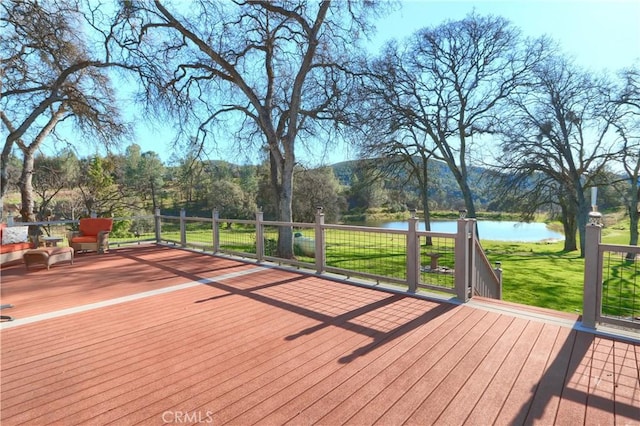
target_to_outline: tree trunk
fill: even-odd
[[[421,168],[418,175],[422,178],[419,181],[421,185],[421,199],[424,216],[425,231],[431,231],[430,220],[430,210],[429,205],[428,184],[429,180],[428,167],[428,163],[430,155],[425,158],[423,154]],[[433,242],[432,237],[426,237],[426,246],[432,246]]]
[[[0,220],[3,216],[4,198],[8,191],[9,183],[9,175],[8,171],[11,152],[17,138],[13,127],[4,112],[0,111],[0,116],[3,122],[10,132],[5,141],[2,152],[0,155]]]
[[[579,205],[579,212],[577,216],[577,225],[579,234],[580,244],[580,257],[583,258],[585,257],[585,247],[586,229],[586,225],[588,221],[588,207],[584,201],[580,207]]]
[[[63,102],[58,107],[49,120],[34,139],[30,145],[26,145],[23,141],[16,136],[13,137],[11,145],[15,142],[23,154],[23,166],[20,179],[20,186],[22,206],[21,209],[22,221],[31,222],[35,221],[34,211],[33,190],[32,182],[34,166],[34,154],[46,138],[53,130],[64,114],[66,107]]]
[[[578,186],[577,200],[577,225],[579,233],[580,243],[580,257],[584,259],[585,253],[586,224],[588,223],[589,206],[584,196],[584,189],[582,186]]]
[[[570,251],[575,251],[578,249],[577,244],[577,232],[576,217],[575,213],[572,209],[568,207],[563,205],[561,206],[562,214],[561,222],[562,222],[565,238],[563,251],[569,252]]]
[[[473,200],[472,193],[467,181],[466,177],[459,182],[460,187],[462,191],[465,204],[465,207],[467,211],[466,217],[471,218],[476,218],[476,214],[475,205]],[[478,226],[475,226],[475,235],[479,240],[480,236]]]
[[[277,220],[283,222],[292,222],[292,217],[293,172],[295,163],[295,157],[292,151],[292,147],[284,152],[286,153],[282,158],[278,149],[278,144],[274,142],[269,144],[270,148],[269,156],[270,162],[270,181],[275,193],[277,197]],[[293,240],[293,230],[291,226],[278,226],[277,255],[282,258],[289,259],[294,259]]]
[[[151,190],[152,206],[152,211],[155,212],[158,205],[156,198],[156,190],[155,185],[152,181],[150,187]]]
[[[429,209],[429,196],[427,195],[427,191],[422,190],[422,211],[424,211],[424,231],[431,231],[431,212]],[[427,241],[426,241],[425,245],[429,246],[433,246],[433,240],[431,237],[427,237]]]
[[[629,209],[630,225],[630,245],[638,245],[639,233],[638,229],[640,212],[639,211],[638,206],[640,195],[640,189],[638,188],[639,180],[636,173],[636,177],[632,181],[633,185],[630,189],[630,195],[631,195],[628,208]]]
[[[278,221],[285,222],[292,222],[292,200],[293,166],[285,164],[281,175],[280,190],[281,188],[278,204]],[[279,226],[278,239],[278,256],[285,259],[291,259],[294,257],[293,242],[293,230],[291,226]]]
[[[7,141],[4,146],[2,152],[0,156],[0,218],[2,218],[3,213],[4,197],[8,191],[9,177],[8,172],[8,168],[12,145],[14,144]]]
[[[464,204],[467,211],[467,217],[472,218],[476,217],[475,205],[474,205],[472,193],[467,180],[468,178],[463,160],[462,159],[460,168],[456,163],[455,160],[451,154],[447,151],[445,143],[434,138],[434,141],[440,150],[442,156],[439,158],[445,162],[454,176],[463,196]],[[477,226],[476,231],[477,233]]]
[[[629,216],[630,220],[630,240],[629,245],[638,246],[639,232],[638,228],[639,222],[638,200],[639,198],[640,192],[637,188],[638,183],[637,179],[633,179],[634,187],[631,188],[631,194],[630,201],[628,207]],[[633,261],[636,257],[635,253],[628,253],[626,257],[628,260]]]
[[[629,245],[637,246],[638,244],[639,231],[638,230],[639,220],[639,216],[637,207],[629,209],[630,223],[630,240]]]
[[[425,231],[431,231],[430,220],[430,210],[428,200],[429,202],[428,195],[428,191],[425,185],[421,192],[422,208],[423,206],[424,217]],[[426,246],[432,246],[433,244],[432,237],[426,237]]]
[[[476,212],[474,202],[472,197],[472,193],[466,180],[465,180],[459,184],[462,191],[465,204],[465,208],[467,209],[467,217],[472,218],[476,218]]]
[[[20,188],[22,205],[21,210],[22,222],[31,222],[35,221],[33,191],[32,181],[34,166],[34,157],[30,149],[23,151],[24,158],[23,161],[23,166],[20,181]]]

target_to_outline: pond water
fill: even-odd
[[[553,240],[564,240],[564,234],[549,229],[545,223],[533,222],[529,223],[512,221],[501,221],[477,220],[478,232],[481,239],[488,240],[504,241],[535,242]],[[457,221],[431,221],[431,231],[436,232],[455,233],[457,229]],[[408,229],[408,221],[395,221],[372,224],[367,225],[391,229]],[[424,223],[419,222],[419,230],[425,230]]]

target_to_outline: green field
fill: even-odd
[[[580,252],[563,252],[563,243],[509,243],[494,241],[481,241],[490,262],[502,261],[503,277],[503,300],[569,312],[581,312],[584,276],[584,259],[580,258]],[[625,245],[629,243],[629,221],[616,221],[615,217],[609,220],[615,223],[603,227],[602,242]]]
[[[579,252],[562,252],[562,243],[541,244],[533,243],[508,243],[483,240],[482,244],[489,259],[492,263],[498,261],[502,263],[503,275],[503,299],[508,301],[569,312],[580,312],[582,308],[582,301],[584,273],[584,259],[580,259]]]

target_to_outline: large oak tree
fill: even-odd
[[[501,164],[509,183],[502,186],[506,189],[524,189],[532,213],[543,204],[557,204],[561,210],[561,219],[565,236],[564,251],[578,250],[578,231],[580,236],[580,251],[584,255],[584,238],[589,208],[588,189],[596,185],[603,175],[610,160],[614,159],[619,150],[615,142],[612,124],[616,118],[615,105],[611,103],[611,85],[605,79],[579,68],[567,58],[555,56],[536,67],[535,78],[530,85],[519,91],[517,96],[511,98],[512,115],[504,124]]]
[[[622,176],[625,183],[622,187],[626,189],[622,194],[630,219],[630,245],[638,245],[639,234],[640,198],[640,68],[632,68],[622,72],[622,87],[613,102],[618,106],[616,118],[613,124],[619,137],[620,149],[619,163],[621,167]]]
[[[225,2],[202,0],[189,2],[189,8],[180,2],[126,2],[118,18],[125,23],[112,44],[122,49],[127,59],[140,67],[145,97],[156,110],[168,111],[176,121],[185,138],[196,141],[203,147],[214,142],[215,133],[235,142],[233,150],[225,155],[232,156],[241,151],[263,152],[269,157],[271,185],[278,198],[277,219],[284,222],[292,221],[293,172],[297,161],[296,148],[306,144],[324,145],[334,128],[334,124],[341,121],[348,81],[345,72],[351,59],[348,50],[364,29],[365,13],[355,13],[355,7],[362,11],[367,2],[295,1],[241,1]],[[293,257],[292,228],[282,225],[279,229],[278,254],[283,257]]]
[[[35,154],[62,121],[72,122],[76,131],[75,136],[91,137],[108,144],[124,133],[126,128],[122,123],[117,109],[113,89],[104,68],[114,65],[109,63],[103,49],[101,58],[90,45],[82,23],[87,22],[84,15],[76,2],[69,0],[51,0],[47,2],[10,0],[0,3],[0,63],[2,67],[2,86],[0,90],[0,118],[2,123],[4,143],[0,160],[1,195],[3,199],[8,189],[9,177],[6,165],[14,147],[18,147],[23,157],[22,171],[19,180],[22,202],[21,213],[24,221],[34,221],[32,180]],[[83,138],[77,138],[69,143],[73,145],[88,143]]]
[[[420,30],[404,42],[388,44],[380,56],[372,61],[363,72],[366,76],[365,90],[367,110],[364,118],[371,130],[363,141],[365,152],[401,158],[412,163],[411,168],[421,172],[423,184],[427,184],[427,161],[432,158],[444,161],[457,181],[469,216],[475,217],[476,210],[469,180],[469,168],[474,158],[477,163],[489,150],[477,141],[474,145],[474,137],[494,133],[498,122],[509,115],[502,109],[514,91],[529,81],[533,67],[548,53],[546,39],[527,40],[504,18],[471,14],[463,19]]]

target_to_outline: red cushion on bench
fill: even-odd
[[[0,245],[0,254],[2,253],[6,253],[23,250],[28,249],[32,247],[32,244],[27,242],[24,242],[20,243],[14,243],[10,244]]]

